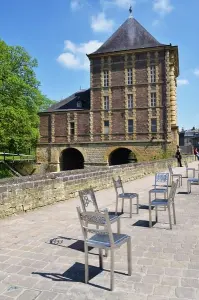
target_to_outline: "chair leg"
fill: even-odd
[[[122,197],[122,214],[124,211],[124,199]]]
[[[174,202],[172,203],[173,209],[173,215],[174,223],[176,226],[176,218],[175,207],[175,203]]]
[[[132,218],[132,198],[130,198],[130,218]]]
[[[164,195],[164,199],[166,199],[166,196],[168,200],[168,195],[167,197],[168,193],[169,192],[165,192]],[[166,211],[166,206],[164,206],[164,211]]]
[[[152,217],[151,206],[149,203],[149,226],[151,229],[152,225]]]
[[[187,181],[187,194],[189,194],[189,181]]]
[[[104,256],[107,257],[108,257],[108,251],[109,250],[105,249],[105,253]]]
[[[182,175],[181,177],[181,187],[182,185]]]
[[[99,249],[99,266],[102,271],[103,268],[103,250],[101,249]],[[106,253],[106,248],[105,251]]]
[[[85,283],[87,284],[89,279],[89,275],[88,260],[88,247],[86,243],[84,241],[84,245],[85,257]]]
[[[172,225],[171,216],[170,204],[168,204],[168,213],[169,219],[170,229],[172,229]]]
[[[116,206],[115,213],[117,216],[118,210],[118,196],[116,199]]]
[[[128,266],[128,275],[131,276],[132,274],[132,261],[131,246],[131,238],[130,236],[127,242],[127,252]]]
[[[186,168],[186,176],[188,179],[188,170]]]
[[[156,217],[156,224],[158,221],[158,209],[156,205],[155,209]]]
[[[111,278],[110,289],[113,290],[114,290],[114,249],[111,249]]]
[[[117,231],[119,235],[121,231],[121,227],[120,216],[117,221]]]
[[[137,214],[139,214],[139,195],[137,195]]]

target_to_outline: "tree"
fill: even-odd
[[[35,147],[38,139],[39,131],[38,132],[39,119],[38,114],[39,110],[54,103],[45,96],[42,95],[39,89],[40,84],[35,75],[34,68],[37,67],[37,61],[30,56],[22,47],[16,46],[8,46],[5,42],[0,40],[0,147],[1,151],[23,152],[27,152],[30,148]]]

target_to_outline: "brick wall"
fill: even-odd
[[[66,200],[78,195],[78,191],[81,189],[87,188],[91,186],[96,190],[107,188],[112,186],[112,177],[121,176],[124,182],[137,179],[149,174],[155,173],[155,172],[167,169],[168,162],[174,166],[176,165],[176,159],[172,159],[170,160],[164,160],[145,163],[131,164],[119,166],[109,167],[91,168],[87,170],[79,170],[56,173],[51,173],[44,175],[35,175],[13,179],[1,180],[0,183],[0,218],[3,218],[19,212],[24,212],[47,205]],[[187,161],[194,161],[194,156],[187,156]]]

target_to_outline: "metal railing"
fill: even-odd
[[[18,154],[12,153],[0,152],[0,161],[14,161],[12,162],[17,161],[34,161],[35,159],[36,158],[32,155]]]

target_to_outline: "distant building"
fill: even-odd
[[[199,148],[199,131],[198,129],[192,130],[194,129],[190,130],[184,130],[182,129],[179,134],[179,145],[182,146],[191,146]]]
[[[109,39],[96,51],[88,56],[90,63],[90,89],[79,91],[49,108],[47,111],[40,113],[40,138],[37,150],[37,162],[44,165],[47,171],[78,169],[89,166],[104,165],[110,165],[161,158],[164,151],[174,152],[179,142],[177,119],[176,87],[179,72],[178,47],[159,43],[144,27],[130,16]]]

